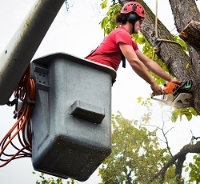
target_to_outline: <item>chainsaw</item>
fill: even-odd
[[[189,81],[180,82],[182,83],[178,84],[171,82],[166,82],[168,83],[164,84],[163,91],[163,95],[161,95],[161,98],[156,98],[156,97],[152,95],[151,97],[154,101],[155,100],[159,101],[167,105],[174,106],[172,107],[179,108],[186,108],[191,106],[191,101],[192,97],[191,90],[193,84],[192,80],[187,80]]]

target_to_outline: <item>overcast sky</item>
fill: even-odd
[[[84,57],[93,49],[97,46],[104,37],[103,32],[98,24],[103,17],[104,13],[99,7],[100,0],[70,0],[70,8],[68,12],[66,10],[65,3],[62,7],[44,39],[42,42],[33,59],[57,52],[63,52],[80,57]],[[117,73],[117,80],[112,89],[112,112],[115,113],[119,110],[126,118],[138,119],[144,110],[142,107],[138,106],[136,99],[138,96],[149,97],[151,91],[149,86],[142,80],[132,72],[131,68],[127,65],[126,69],[120,67]],[[0,49],[3,50],[33,5],[36,0],[7,0],[5,1],[0,1],[0,23],[1,27],[0,32]],[[7,166],[0,168],[0,184],[9,184],[13,183],[20,184],[34,184],[39,177],[32,174],[33,169],[30,159],[21,159],[10,162]],[[192,122],[183,121],[173,125],[171,124],[168,126],[176,126],[176,131],[171,133],[169,136],[170,143],[176,145],[173,151],[176,152],[185,144],[189,142],[191,136],[190,129],[197,136],[199,136],[197,130],[199,118],[195,118]],[[14,123],[13,115],[12,113],[14,109],[6,106],[0,106],[0,139],[4,136]],[[163,22],[169,30],[173,30],[174,26],[170,8],[167,0],[162,0],[162,4],[160,0],[158,6],[158,16]],[[167,114],[169,107],[161,109],[157,102],[154,102],[154,109],[153,120],[157,121],[161,119],[161,114]],[[147,3],[154,13],[156,0],[146,0]],[[95,173],[89,180],[83,183],[90,184],[95,184],[94,180],[97,178]]]

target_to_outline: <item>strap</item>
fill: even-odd
[[[125,68],[126,68],[126,59],[124,55],[123,56],[122,51],[121,53],[122,67]],[[105,56],[103,57],[109,56],[113,56],[117,54],[113,53],[109,53],[111,54],[107,53],[108,54],[104,53],[106,54],[96,54],[98,55]],[[92,56],[95,51],[96,51],[98,47],[97,48],[91,51],[90,54],[89,54],[85,57],[86,59],[91,56]]]
[[[92,56],[92,54],[96,51],[98,47],[97,48],[93,50],[85,57],[86,59],[90,56]]]
[[[121,53],[122,66],[124,68],[126,68],[126,60],[125,56]]]

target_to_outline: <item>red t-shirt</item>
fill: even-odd
[[[87,56],[86,59],[103,64],[111,67],[117,70],[121,61],[121,52],[119,47],[119,43],[124,43],[132,46],[135,51],[138,50],[138,45],[132,40],[131,36],[123,26],[120,27],[115,29],[102,41],[102,42],[97,48],[97,49]]]

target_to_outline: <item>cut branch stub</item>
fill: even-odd
[[[190,21],[188,25],[180,32],[179,37],[182,39],[195,49],[198,53],[200,56],[200,41],[199,43],[200,37],[200,22],[195,21],[191,20],[193,21]]]

